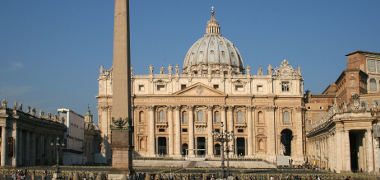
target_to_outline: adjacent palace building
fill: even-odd
[[[135,156],[154,157],[164,156],[176,159],[199,157],[213,159],[220,157],[222,145],[213,138],[213,132],[229,132],[234,134],[228,146],[231,151],[229,155],[235,158],[255,158],[275,162],[278,155],[291,157],[294,163],[304,163],[303,124],[303,79],[300,68],[294,69],[287,60],[279,61],[280,66],[273,68],[269,64],[264,73],[261,68],[253,75],[249,65],[245,66],[241,55],[233,43],[221,35],[219,24],[212,11],[211,19],[207,22],[206,33],[190,47],[185,57],[182,69],[178,66],[168,65],[168,69],[161,67],[156,74],[152,66],[149,67],[149,74],[143,75],[132,75],[133,112]],[[112,114],[112,69],[106,70],[101,66],[99,79],[98,110],[100,131],[104,141],[101,146],[103,155],[110,160],[110,126]]]

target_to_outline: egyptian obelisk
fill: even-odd
[[[132,124],[131,107],[131,75],[130,55],[129,10],[129,0],[115,0],[114,29],[114,44],[112,78],[113,97],[112,100],[112,122],[111,137],[112,159],[112,171],[122,174],[128,174],[133,173],[132,162],[132,154],[133,150],[132,139],[133,128]]]

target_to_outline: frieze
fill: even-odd
[[[189,104],[189,103],[193,104],[197,104],[204,103],[202,104],[219,103],[224,103],[224,97],[204,97],[200,98],[188,97],[178,97],[172,98],[168,97],[170,98],[137,98],[134,100],[135,104],[149,103],[150,104],[161,104],[159,103],[167,104],[171,103],[172,104],[179,104],[177,103],[184,104]]]

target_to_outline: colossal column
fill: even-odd
[[[192,106],[188,106],[189,110],[189,144],[188,153],[189,157],[193,157],[194,155],[194,127],[193,112],[193,108]]]
[[[173,124],[173,107],[169,106],[168,109],[168,126],[169,134],[168,132],[169,136],[169,155],[172,156],[173,154],[174,138],[173,129],[174,131]]]
[[[208,112],[208,119],[207,123],[208,135],[207,140],[208,138],[207,143],[207,155],[210,157],[214,156],[213,155],[213,150],[214,144],[212,132],[213,132],[212,110],[212,106],[210,106],[207,108]]]
[[[111,132],[112,160],[112,166],[113,170],[125,173],[133,173],[132,164],[132,154],[133,150],[132,137],[133,129],[132,125],[131,102],[131,74],[130,56],[129,9],[129,0],[115,0],[114,29],[114,41],[112,85],[113,92],[112,107],[112,114],[113,128]]]
[[[252,112],[252,107],[250,106],[247,107],[248,121],[248,156],[252,156],[253,154],[253,129]]]
[[[147,150],[148,148],[148,154],[150,157],[154,157],[155,155],[155,125],[154,106],[150,106],[149,108],[148,106],[149,114],[149,123],[148,127],[149,129],[148,141],[148,145]]]
[[[234,131],[234,123],[233,112],[234,106],[228,106],[227,115],[227,131],[231,133],[232,132]],[[234,146],[235,142],[235,139],[231,139],[229,146],[230,145],[229,149],[230,148],[232,147],[234,149],[230,149],[229,155],[233,156],[232,155],[234,154],[236,147]]]
[[[175,135],[174,148],[174,154],[176,157],[180,157],[181,153],[181,129],[180,124],[181,126],[180,115],[180,106],[175,106],[175,130],[174,137]]]

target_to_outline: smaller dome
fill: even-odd
[[[211,19],[208,21],[206,29],[206,34],[201,38],[194,43],[188,51],[185,57],[183,68],[183,73],[193,73],[202,74],[213,73],[230,72],[234,74],[244,74],[244,65],[240,53],[233,43],[227,39],[223,37],[220,33],[220,29],[219,22],[215,18],[214,13],[214,9],[212,8],[211,14]]]

